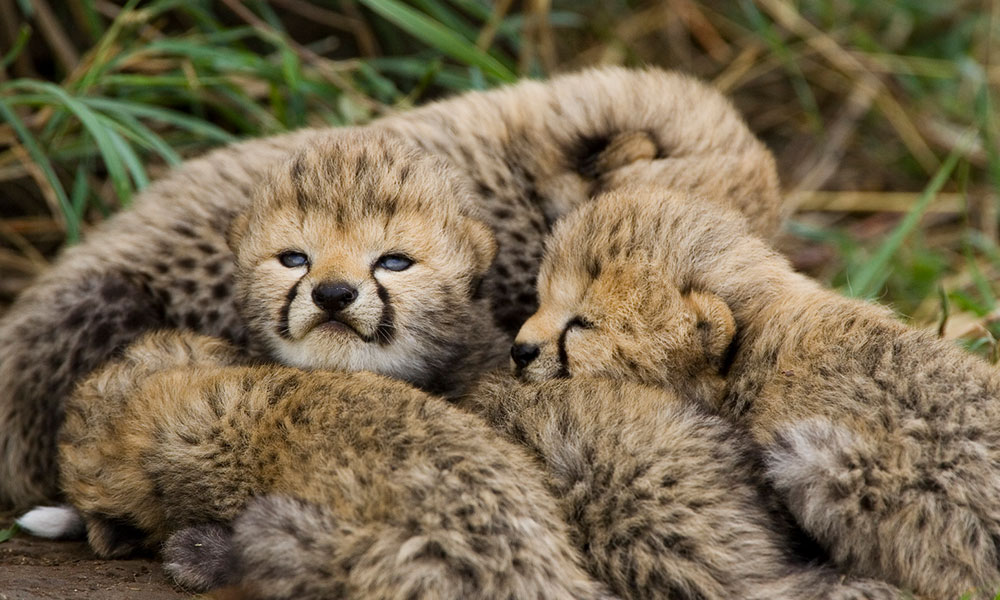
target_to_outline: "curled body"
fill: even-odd
[[[309,372],[280,366],[241,366],[238,351],[221,340],[188,334],[152,333],[83,382],[67,406],[67,418],[60,437],[61,481],[69,500],[84,515],[90,544],[102,557],[120,556],[141,547],[156,548],[180,529],[167,546],[167,564],[180,581],[199,589],[231,584],[247,598],[606,598],[605,591],[582,570],[551,498],[525,452],[494,435],[481,421],[407,384],[370,373]]]
[[[730,598],[804,600],[901,600],[899,589],[879,581],[845,578],[832,569],[809,564],[794,554],[795,531],[764,482],[758,450],[748,436],[719,417],[665,389],[633,383],[586,377],[524,384],[505,374],[486,378],[463,403],[508,439],[527,448],[541,465],[551,494],[558,499],[574,545],[581,550],[587,569],[620,597],[634,600],[664,598],[719,600]]]
[[[655,70],[637,71],[609,68],[562,76],[547,82],[525,82],[498,90],[466,94],[374,122],[366,128],[384,135],[371,137],[370,157],[376,162],[384,150],[376,140],[396,137],[447,164],[468,190],[483,222],[492,230],[497,246],[496,256],[479,283],[495,326],[510,337],[536,306],[534,283],[545,236],[554,221],[598,192],[638,181],[726,196],[763,236],[775,232],[782,213],[773,159],[723,96],[689,77]],[[237,313],[236,264],[226,238],[236,216],[245,212],[264,176],[312,141],[356,133],[324,128],[235,144],[182,164],[140,194],[130,208],[89,233],[82,243],[64,252],[54,266],[27,289],[0,321],[0,494],[0,506],[24,506],[56,498],[55,436],[63,415],[63,403],[77,381],[148,330],[178,327],[227,339],[249,354],[268,355],[274,347],[252,345],[246,322]],[[334,368],[370,368],[364,353],[338,356]],[[396,190],[378,190],[383,197]]]
[[[768,480],[784,500],[797,522],[827,550],[838,567],[854,575],[879,578],[927,598],[993,597],[1000,586],[1000,378],[993,367],[945,341],[900,323],[886,308],[843,297],[794,272],[724,201],[695,203],[686,194],[646,187],[611,192],[566,218],[555,230],[539,278],[540,307],[517,335],[522,377],[538,381],[563,376],[598,376],[634,379],[676,390],[679,380],[688,395],[752,435],[765,453]],[[724,376],[721,382],[710,375],[716,370]]]

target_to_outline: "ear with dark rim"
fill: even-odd
[[[696,327],[701,337],[706,356],[711,365],[721,365],[736,332],[735,322],[731,311],[728,306],[721,298],[714,294],[705,292],[691,291],[686,298],[696,317]]]
[[[248,212],[240,212],[231,222],[227,231],[226,240],[230,250],[235,254],[243,238],[247,233],[249,225],[249,216]]]

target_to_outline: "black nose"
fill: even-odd
[[[357,298],[358,294],[357,290],[348,284],[343,282],[325,282],[316,286],[312,292],[312,297],[316,305],[330,313],[335,313],[340,311],[347,307]]]
[[[511,349],[511,357],[518,368],[522,369],[529,365],[534,359],[538,357],[540,350],[538,346],[533,344],[515,344]]]

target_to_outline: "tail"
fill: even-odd
[[[82,517],[74,508],[65,505],[56,507],[36,507],[15,520],[19,527],[33,536],[51,539],[81,539],[85,537],[86,531]]]

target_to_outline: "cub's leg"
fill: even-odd
[[[362,589],[366,598],[506,598],[492,579],[482,554],[492,543],[472,553],[452,552],[432,539],[423,540],[405,527],[389,525],[375,528],[363,523],[345,520],[324,506],[273,494],[254,499],[234,523],[231,531],[215,524],[185,529],[171,538],[163,551],[168,570],[177,581],[193,589],[208,589],[230,585],[254,598],[320,600],[328,598],[356,597]],[[512,597],[533,597],[544,588],[554,597],[562,596],[561,584],[545,583],[544,564],[527,561],[515,567],[525,582],[536,576],[542,587],[528,585],[511,589]],[[612,600],[611,596],[578,588],[579,597]]]

